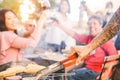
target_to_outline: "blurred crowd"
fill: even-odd
[[[64,22],[64,26],[65,24],[67,28],[70,28],[79,33],[89,34],[89,29],[87,24],[87,20],[84,20],[84,15],[87,14],[87,19],[93,15],[95,15],[101,17],[103,19],[103,23],[102,27],[104,28],[107,23],[110,19],[114,13],[113,9],[114,5],[113,5],[112,1],[107,2],[104,9],[98,10],[96,12],[92,12],[92,11],[89,7],[85,1],[81,1],[80,4],[79,11],[80,9],[79,16],[79,21],[77,22],[72,22],[74,21],[70,20],[69,15],[71,11],[70,6],[71,8],[69,1],[63,2],[62,1],[59,3],[60,4],[51,8],[50,7],[49,5],[50,10],[51,9],[56,12],[60,13],[63,16],[61,17]],[[54,17],[54,16],[52,17],[47,20],[43,30],[42,33],[40,40],[38,44],[38,45],[35,50],[31,51],[30,52],[36,53],[33,51],[38,51],[42,52],[47,51],[58,52],[62,53],[62,50],[70,50],[73,46],[77,45],[81,45],[82,43],[77,42],[77,41],[68,35],[62,30],[57,27],[55,27],[59,25],[54,25],[57,23]],[[26,21],[24,25],[24,29],[26,29],[26,30],[19,31],[19,34],[22,35],[23,35],[23,32],[28,31],[28,34],[34,30],[32,26],[30,28],[29,25],[36,25],[35,19],[34,21],[33,19],[34,23],[30,22],[30,20],[29,20],[27,21]],[[115,41],[116,37],[112,40]],[[24,37],[29,35],[25,34],[27,35],[24,35]],[[30,29],[27,29],[28,27]],[[105,11],[100,11],[103,10]],[[29,53],[29,51],[27,52]]]
[[[0,39],[1,43],[0,48],[0,62],[1,64],[6,63],[10,61],[19,61],[23,59],[22,55],[27,55],[39,53],[46,53],[44,52],[53,53],[59,53],[63,55],[64,51],[69,51],[73,49],[73,46],[78,51],[82,48],[79,46],[83,46],[89,44],[95,36],[101,32],[106,26],[109,21],[114,13],[113,9],[114,5],[111,1],[107,2],[105,6],[104,11],[99,10],[95,12],[92,12],[92,11],[86,3],[85,1],[80,2],[80,7],[79,21],[75,24],[68,16],[71,11],[71,7],[69,1],[67,0],[61,0],[59,4],[53,8],[49,7],[46,6],[45,10],[42,11],[44,12],[39,13],[39,20],[29,19],[23,23],[19,22],[19,21],[16,15],[12,10],[6,9],[1,9],[0,14],[0,34]],[[92,52],[90,53],[91,55],[85,59],[84,64],[85,62],[85,66],[81,68],[72,71],[71,73],[77,73],[73,76],[68,76],[69,80],[92,80],[96,79],[99,74],[100,74],[102,65],[104,62],[104,58],[107,56],[114,55],[118,53],[119,52],[116,51],[120,49],[120,45],[117,43],[120,43],[120,38],[119,40],[120,35],[118,34],[116,37],[97,48]],[[88,14],[87,15],[87,20],[86,22],[83,18],[84,13]]]

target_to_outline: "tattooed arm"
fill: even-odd
[[[119,32],[120,28],[120,7],[119,7],[110,20],[101,33],[96,36],[91,42],[92,43],[90,43],[80,50],[79,48],[79,51],[76,52],[80,55],[79,56],[77,60],[77,63],[80,63],[82,59],[83,61],[88,55],[89,57],[89,53],[93,50],[106,42],[112,38]]]

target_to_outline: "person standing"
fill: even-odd
[[[51,20],[54,20],[49,24],[51,25],[48,25],[47,29],[46,33],[47,31],[45,41],[46,41],[48,48],[49,48],[54,52],[59,52],[60,50],[60,53],[62,49],[70,49],[73,45],[74,47],[75,43],[74,39],[73,39],[69,36],[63,31],[59,29],[59,28],[54,25],[55,23],[56,25],[56,21],[54,19],[55,16],[51,17]],[[65,27],[72,28],[71,26],[73,25],[71,21],[68,17],[68,15],[70,12],[70,5],[68,0],[61,0],[61,1],[58,8],[58,13],[61,14],[61,17],[60,20],[61,18],[64,22]]]

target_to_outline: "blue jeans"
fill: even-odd
[[[100,74],[95,72],[94,71],[84,67],[82,68],[80,68],[72,71],[71,73],[75,74],[74,75],[68,76],[68,80],[96,80],[96,77]]]
[[[49,50],[50,48],[53,52],[57,52],[60,51],[60,45],[56,44],[48,43],[47,46]]]

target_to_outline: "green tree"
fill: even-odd
[[[11,9],[16,13],[19,18],[20,18],[20,15],[19,8],[21,0],[3,0],[3,1],[0,5],[0,9],[5,8]]]

